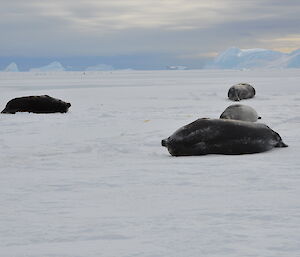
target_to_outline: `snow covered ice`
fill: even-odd
[[[44,114],[20,113],[13,115],[1,115],[0,158],[0,257],[15,257],[132,257],[136,256],[151,257],[209,257],[226,256],[295,257],[300,255],[300,161],[299,157],[300,147],[299,133],[300,125],[300,79],[299,70],[239,71],[194,70],[186,71],[118,71],[96,72],[52,72],[0,73],[1,109],[12,98],[29,95],[49,95],[71,103],[68,114]],[[264,153],[234,156],[214,155],[191,157],[172,157],[159,143],[181,126],[202,117],[218,118],[225,108],[233,103],[226,98],[229,87],[240,82],[250,83],[257,91],[255,98],[240,102],[254,108],[263,118],[259,121],[268,125],[281,135],[288,148],[277,148]]]

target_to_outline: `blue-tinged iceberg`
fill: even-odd
[[[97,64],[99,65],[91,66],[86,68],[86,71],[110,71],[114,70],[114,67],[110,65],[104,64]]]
[[[220,54],[209,64],[204,68],[217,69],[242,69],[265,68],[300,68],[300,49],[297,50],[290,53],[284,53],[277,51],[270,50],[258,48],[252,49],[241,49],[233,47]]]
[[[9,64],[4,70],[6,72],[19,72],[19,71],[18,67],[16,63],[13,62]]]
[[[167,66],[167,69],[170,70],[187,70],[188,68],[186,66],[178,65],[177,66],[175,65],[171,66]]]
[[[61,71],[65,71],[65,69],[62,65],[62,64],[56,61],[54,62],[53,62],[45,66],[44,66],[37,68],[33,68],[29,70],[32,72],[52,72]]]

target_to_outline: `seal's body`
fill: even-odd
[[[259,119],[261,119],[261,117],[257,114],[256,110],[251,107],[246,105],[236,104],[228,107],[227,107],[221,115],[220,118],[223,119],[230,119],[246,121],[255,122]]]
[[[161,141],[162,145],[163,146],[167,147],[170,154],[174,156],[187,156],[213,154],[226,154],[230,155],[237,154],[246,154],[263,152],[271,149],[275,147],[288,147],[283,142],[279,134],[274,131],[264,124],[234,120],[216,119],[199,119],[179,129],[169,137]]]
[[[229,89],[228,94],[228,98],[231,100],[235,101],[239,101],[243,99],[247,99],[252,98],[255,96],[256,92],[255,90],[250,84],[246,83],[241,83],[234,85]]]
[[[53,98],[47,95],[43,95],[41,96],[30,96],[15,98],[9,101],[6,106],[4,110],[0,113],[7,113],[14,114],[17,112],[22,112],[43,113],[57,113],[55,112],[63,113],[67,112],[71,104],[63,101],[59,99]]]

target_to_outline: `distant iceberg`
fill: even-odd
[[[114,67],[110,65],[104,64],[99,64],[97,65],[88,67],[84,70],[89,71],[110,71],[114,70]]]
[[[235,47],[231,47],[224,52],[218,55],[213,61],[213,62],[205,66],[205,68],[212,69],[240,69],[263,68],[300,68],[300,49],[297,50],[290,53],[284,53],[277,51],[270,50],[258,48],[252,49],[240,49]]]
[[[8,72],[19,72],[19,71],[18,67],[16,63],[13,62],[9,64],[3,71]]]
[[[300,49],[299,49],[295,51],[291,52],[288,59],[286,63],[285,64],[287,68],[300,68]]]
[[[185,66],[179,66],[181,65],[177,66],[173,65],[174,66],[167,66],[167,69],[170,70],[186,70],[189,69]]]
[[[65,71],[65,69],[62,65],[62,64],[56,61],[54,62],[53,62],[45,66],[44,66],[37,68],[33,68],[29,70],[32,72],[50,72],[55,71],[53,72],[60,71]]]

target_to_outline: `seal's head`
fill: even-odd
[[[220,116],[221,119],[230,119],[246,121],[255,122],[259,119],[261,119],[261,117],[259,117],[256,111],[256,110],[249,106],[245,105],[237,104],[232,105],[228,106]]]

